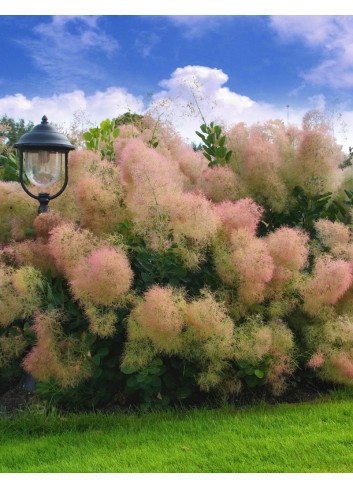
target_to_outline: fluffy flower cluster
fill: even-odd
[[[162,287],[155,285],[146,292],[142,301],[131,312],[128,322],[128,341],[126,345],[123,365],[132,366],[136,368],[146,366],[158,353],[175,354],[181,357],[198,363],[199,367],[198,383],[203,391],[219,385],[224,377],[223,373],[232,357],[233,351],[233,336],[234,324],[228,314],[224,305],[216,301],[209,291],[205,291],[200,298],[187,302],[183,291],[170,287]]]
[[[306,312],[313,316],[318,316],[327,315],[328,309],[324,307],[335,305],[348,289],[352,283],[353,278],[351,265],[345,261],[340,259],[336,260],[328,255],[320,257],[316,260],[312,276],[309,277],[303,288],[304,308]]]
[[[73,338],[64,334],[62,324],[65,319],[59,311],[49,311],[36,314],[34,323],[32,328],[37,337],[37,343],[23,361],[23,367],[37,379],[41,381],[46,381],[54,379],[64,388],[76,386],[83,380],[89,377],[91,372],[91,367],[86,354],[86,345],[81,341]]]
[[[72,223],[65,223],[53,229],[48,245],[56,264],[70,283],[74,297],[80,301],[81,305],[85,308],[86,314],[90,321],[90,327],[91,331],[103,337],[111,336],[115,330],[116,315],[114,309],[121,304],[132,284],[133,274],[127,257],[124,251],[117,247],[113,247],[87,230],[79,229]]]
[[[336,222],[332,222],[327,219],[321,219],[315,222],[315,228],[323,244],[329,251],[334,258],[340,258],[347,261],[353,266],[353,244],[351,241],[351,234],[349,228],[342,223]]]
[[[266,205],[276,212],[287,212],[293,204],[292,199],[292,190],[298,185],[309,195],[313,196],[322,194],[326,192],[337,192],[342,182],[343,174],[339,167],[345,157],[340,148],[330,134],[327,124],[315,123],[315,114],[308,114],[303,123],[302,130],[292,126],[285,127],[281,121],[269,121],[264,124],[258,124],[248,127],[241,123],[234,126],[227,132],[228,141],[227,146],[233,151],[230,165],[239,178],[239,183],[245,195],[254,199],[257,203]]]
[[[266,284],[272,279],[274,270],[274,263],[264,240],[258,238],[246,229],[243,228],[232,233],[231,240],[233,247],[233,266],[238,276],[239,284],[239,288],[238,292],[241,300],[248,305],[264,301]]]
[[[235,331],[235,351],[234,356],[237,361],[245,361],[254,367],[263,368],[266,372],[266,383],[269,383],[274,393],[278,394],[284,389],[286,376],[293,372],[294,366],[293,360],[295,347],[293,334],[287,326],[279,320],[270,322],[266,324],[260,316],[252,316],[244,324]]]
[[[272,281],[276,283],[288,280],[292,277],[295,272],[298,272],[304,268],[307,263],[308,253],[309,253],[308,244],[309,237],[307,234],[291,228],[284,226],[269,234],[266,238],[266,243],[274,264],[274,270],[272,278]]]
[[[124,252],[120,249],[108,248],[99,248],[95,250],[86,258],[81,259],[73,272],[73,277],[71,283],[73,292],[76,298],[84,301],[88,298],[92,300],[96,305],[110,306],[117,302],[121,296],[129,290],[132,284],[133,274],[128,260]]]
[[[41,305],[42,299],[41,291],[42,281],[40,272],[36,269],[30,266],[26,266],[16,269],[11,268],[0,264],[0,327],[6,327],[10,325],[17,319],[22,319],[30,317]]]
[[[164,288],[156,285],[152,287],[145,293],[143,302],[134,310],[132,316],[141,327],[142,331],[151,339],[155,347],[171,352],[178,348],[178,338],[185,323],[184,318],[185,300],[181,293],[170,287]]]
[[[223,229],[229,232],[229,234],[233,231],[243,228],[248,230],[255,235],[255,233],[263,212],[263,208],[259,206],[250,198],[245,198],[235,201],[237,202],[231,202],[227,200],[224,200],[216,206],[216,212],[220,218],[222,223]]]
[[[0,242],[4,243],[8,242],[11,238],[18,240],[23,239],[32,226],[32,224],[37,212],[37,206],[34,200],[25,194],[18,183],[14,182],[4,182],[0,181]]]
[[[228,167],[215,166],[204,170],[200,182],[200,187],[206,197],[215,203],[225,201],[223,200],[235,201],[240,198],[241,192],[237,175]]]
[[[133,139],[130,143],[126,144],[118,158],[122,180],[126,193],[127,212],[134,223],[136,232],[144,237],[150,247],[156,250],[164,250],[172,245],[171,232],[177,245],[179,252],[188,268],[195,268],[202,259],[204,249],[211,241],[218,229],[220,222],[213,206],[205,196],[199,193],[191,192],[185,192],[185,186],[190,189],[198,178],[190,176],[189,183],[185,184],[185,174],[181,169],[183,160],[178,151],[174,150],[176,160],[170,156],[168,160],[165,155],[153,148],[149,147],[140,139]]]
[[[124,191],[121,184],[119,168],[111,163],[103,160],[96,166],[92,166],[87,174],[82,176],[77,185],[76,190],[76,202],[81,213],[80,226],[90,229],[97,235],[107,233],[111,233],[117,230],[117,226],[126,218],[126,212],[124,202]]]
[[[27,343],[21,334],[15,335],[7,334],[0,337],[0,369],[5,368],[11,364],[11,361],[21,356],[25,349],[27,345]]]
[[[302,332],[308,352],[311,355],[308,361],[308,366],[315,369],[319,377],[326,381],[349,385],[353,385],[353,322],[351,317],[347,316],[337,316],[337,317],[324,323],[315,322],[309,325],[303,325]]]

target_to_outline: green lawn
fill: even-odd
[[[139,415],[133,414],[94,414],[59,416],[44,416],[34,412],[25,413],[12,419],[4,418],[0,419],[0,472],[7,472],[232,472],[353,472],[353,400],[334,398],[309,403],[293,405],[284,404],[273,407],[262,405],[239,409],[228,406],[215,410],[174,411]]]

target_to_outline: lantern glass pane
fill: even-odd
[[[49,187],[59,180],[61,173],[64,153],[44,151],[43,150],[35,152],[24,152],[24,168],[29,181],[34,185],[40,187]]]

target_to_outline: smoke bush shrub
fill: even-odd
[[[275,121],[249,126],[237,124],[221,135],[204,132],[212,162],[199,151],[195,152],[165,123],[147,116],[121,126],[119,137],[109,143],[109,160],[102,159],[99,151],[78,150],[70,154],[70,180],[64,196],[53,201],[50,212],[36,217],[36,203],[27,197],[16,182],[0,182],[0,381],[13,365],[21,364],[37,378],[40,395],[74,406],[101,406],[111,401],[125,405],[135,401],[149,407],[165,407],[170,402],[201,399],[201,391],[223,399],[237,395],[242,388],[270,389],[276,395],[283,392],[292,375],[303,375],[296,365],[301,363],[322,381],[350,384],[353,377],[352,319],[353,315],[353,250],[349,188],[349,169],[341,170],[343,155],[322,119],[316,114],[309,114],[301,129]]]

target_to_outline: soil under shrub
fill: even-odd
[[[319,382],[314,385],[305,384],[307,385],[289,387],[281,396],[275,396],[265,389],[258,389],[244,390],[231,401],[238,406],[242,406],[251,405],[260,402],[265,402],[271,405],[282,403],[297,403],[308,402],[327,394],[335,387],[331,384]],[[42,402],[38,395],[18,385],[0,396],[0,416],[12,416],[22,411],[28,407]],[[108,404],[100,409],[107,413],[121,412],[129,408],[125,405],[117,401]],[[210,403],[212,406],[212,401],[210,398]]]

